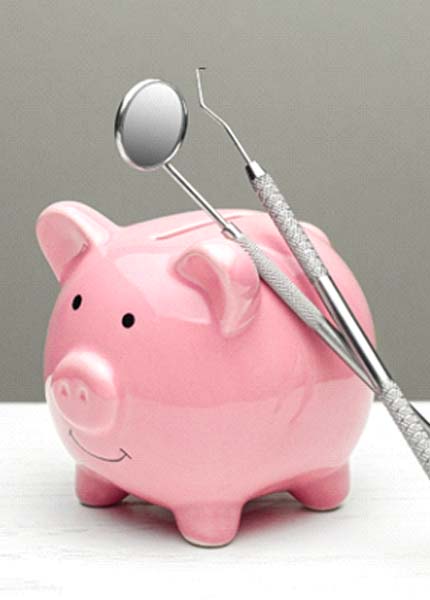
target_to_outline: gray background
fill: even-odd
[[[57,200],[71,199],[85,201],[122,225],[194,207],[163,173],[142,175],[127,168],[117,156],[112,133],[113,116],[121,96],[132,84],[146,77],[161,77],[177,84],[188,101],[191,115],[188,139],[175,163],[219,207],[259,207],[241,170],[241,160],[218,128],[197,110],[194,68],[202,63],[210,68],[206,88],[212,104],[231,120],[245,145],[275,176],[300,217],[322,227],[355,272],[366,293],[376,321],[379,344],[385,360],[411,398],[430,398],[430,303],[429,240],[430,198],[430,2],[413,0],[267,1],[150,1],[128,2],[0,1],[1,110],[0,114],[1,248],[1,401],[42,400],[42,353],[47,322],[58,291],[56,283],[37,246],[34,234],[34,221],[43,207]]]

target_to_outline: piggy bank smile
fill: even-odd
[[[80,439],[79,432],[95,434],[96,440],[103,427],[102,411],[96,406],[97,419],[91,420],[88,413],[88,403],[95,401],[94,396],[81,380],[65,379],[64,377],[58,378],[58,372],[64,373],[64,366],[66,362],[70,363],[70,356],[66,361],[61,361],[59,367],[47,379],[45,387],[45,393],[47,401],[52,411],[60,416],[68,428],[68,435],[73,442],[82,452],[95,459],[111,463],[118,463],[126,458],[133,459],[126,450],[120,447],[117,456],[105,456],[91,450]],[[72,411],[69,405],[70,400],[75,404]],[[90,355],[86,353],[84,357],[88,360]],[[102,397],[102,402],[107,403],[106,399]],[[71,423],[76,427],[77,431],[72,428]]]
[[[120,456],[116,458],[110,458],[101,456],[94,453],[90,451],[85,447],[82,444],[77,438],[72,429],[69,429],[69,436],[80,449],[84,452],[90,456],[99,460],[108,462],[115,463],[121,462],[124,458],[133,459],[123,448],[119,448]]]

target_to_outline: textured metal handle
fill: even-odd
[[[286,239],[294,255],[311,281],[315,282],[323,276],[328,274],[327,270],[309,238],[300,223],[296,218],[291,208],[288,204],[276,185],[273,179],[269,174],[265,174],[252,180],[252,185],[259,198],[260,202],[271,217],[284,239]]]
[[[269,214],[306,274],[320,293],[318,284],[330,277],[328,271],[314,247],[312,243],[270,175],[265,173],[250,180],[252,185],[259,198],[262,205]],[[385,406],[428,477],[430,478],[430,429],[426,420],[409,402],[404,396],[399,387],[386,372],[379,358],[374,351],[376,365],[382,369],[383,377],[378,377],[380,391],[376,396]],[[330,310],[333,299],[331,295],[323,299]],[[345,303],[341,297],[343,308]],[[351,335],[346,336],[350,341]],[[342,326],[340,331],[345,332]]]
[[[430,479],[430,436],[420,416],[405,397],[396,382],[390,381],[383,388],[381,392],[377,395],[377,399],[381,400],[385,406],[427,475]]]
[[[236,240],[239,245],[246,251],[255,265],[260,276],[291,309],[310,327],[315,330],[319,328],[321,321],[324,317],[318,309],[307,297],[264,253],[257,244],[243,234],[241,234]]]
[[[317,333],[342,360],[346,362],[351,368],[362,380],[368,386],[373,389],[366,373],[358,363],[342,335],[325,317],[313,303],[261,249],[258,245],[244,235],[245,234],[233,226],[232,231],[235,240],[250,257],[254,264],[260,276],[285,304],[289,306],[293,311],[303,322]]]

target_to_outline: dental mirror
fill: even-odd
[[[158,79],[147,79],[133,86],[124,97],[118,109],[115,120],[115,139],[120,155],[126,163],[140,171],[149,171],[163,168],[184,190],[223,230],[235,236],[236,230],[191,184],[170,162],[178,151],[184,139],[187,130],[188,116],[187,106],[183,97],[172,85]]]
[[[118,148],[122,157],[128,164],[141,171],[147,171],[157,169],[171,160],[179,149],[185,136],[188,118],[186,104],[180,94],[171,85],[156,79],[148,79],[137,84],[128,92],[121,103],[117,113],[115,124],[115,136]]]

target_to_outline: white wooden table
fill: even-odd
[[[415,598],[428,596],[430,586],[430,485],[382,406],[375,404],[367,428],[353,457],[353,492],[343,508],[329,513],[313,513],[302,508],[287,495],[279,494],[251,502],[245,509],[239,534],[231,545],[217,549],[202,549],[189,545],[178,534],[171,513],[132,498],[122,505],[106,509],[85,508],[78,503],[73,494],[73,462],[61,445],[44,404],[0,404],[0,598],[52,597],[99,598],[133,594],[145,599],[168,598],[206,599],[219,598],[300,598],[304,597],[363,598]],[[430,416],[430,403],[420,403],[426,415]]]

